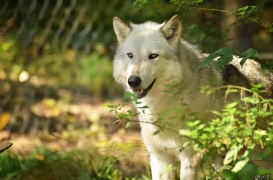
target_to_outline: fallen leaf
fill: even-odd
[[[8,123],[10,119],[10,113],[8,112],[4,112],[4,113],[0,115],[0,131],[4,129]]]

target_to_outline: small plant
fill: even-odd
[[[122,179],[122,174],[118,166],[118,159],[111,156],[106,155],[102,155],[96,151],[92,150],[89,152],[82,150],[76,150],[60,152],[54,152],[49,150],[45,148],[36,148],[33,152],[29,154],[23,153],[19,153],[5,152],[1,154],[0,163],[0,179],[3,179],[7,180],[11,179],[32,180],[44,179],[45,180],[51,179],[66,180],[84,179],[87,180],[103,180]]]

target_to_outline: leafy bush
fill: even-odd
[[[272,148],[265,149],[272,146],[273,142],[273,100],[264,98],[260,94],[264,91],[262,90],[263,84],[252,85],[254,86],[249,90],[241,87],[234,87],[230,86],[227,90],[227,94],[240,92],[242,95],[247,91],[251,93],[251,95],[241,97],[241,101],[228,103],[225,106],[221,113],[214,111],[212,112],[220,117],[213,119],[205,123],[197,119],[194,121],[186,121],[187,128],[181,130],[180,134],[189,138],[190,140],[184,144],[187,145],[192,145],[196,151],[205,151],[211,153],[212,150],[214,153],[227,152],[227,153],[224,159],[224,166],[212,175],[209,177],[215,176],[220,174],[223,177],[236,178],[249,177],[249,173],[251,169],[252,174],[270,174],[273,169],[259,170],[251,162],[258,160],[261,161],[269,162],[268,155],[273,152]],[[266,147],[261,153],[257,154],[253,154],[252,151],[259,146]],[[206,93],[210,93],[214,90],[206,89]]]
[[[231,102],[226,104],[222,112],[211,112],[219,117],[204,121],[198,119],[197,114],[193,112],[189,114],[190,118],[178,116],[179,112],[185,112],[187,109],[187,103],[170,111],[160,113],[157,121],[151,123],[160,128],[152,135],[156,135],[162,131],[175,131],[172,129],[173,125],[170,121],[166,121],[166,119],[177,118],[181,118],[181,125],[185,127],[178,132],[182,137],[185,137],[189,140],[181,144],[181,150],[187,146],[191,146],[196,151],[205,152],[201,170],[206,178],[211,179],[219,176],[223,178],[231,179],[242,178],[249,178],[249,172],[256,175],[260,174],[269,175],[273,170],[273,168],[260,170],[251,162],[258,161],[270,162],[268,155],[273,152],[272,146],[273,142],[273,99],[269,99],[263,98],[260,94],[264,92],[262,89],[263,84],[253,85],[251,89],[247,89],[242,87],[233,86],[219,87],[220,88],[227,88],[226,97],[231,93],[238,93],[242,94],[240,102]],[[116,105],[110,105],[111,111],[115,113],[119,121],[127,121],[127,128],[133,122],[139,122],[135,119],[137,115],[130,110],[125,113],[120,113],[121,108],[125,106],[124,104],[118,104]],[[227,153],[224,159],[224,165],[219,170],[215,171],[208,160],[212,154],[224,154]],[[203,93],[211,94],[218,89],[213,89],[208,87],[203,87]],[[125,97],[134,101],[138,104],[135,95],[127,92]],[[260,146],[265,149],[260,154],[253,154],[253,150]],[[168,93],[176,85],[167,85]],[[140,107],[144,112],[148,107]],[[246,90],[250,95],[245,95]],[[141,123],[148,123],[150,122],[140,122]]]

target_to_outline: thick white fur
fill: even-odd
[[[235,67],[239,69],[236,75],[229,75],[228,80],[224,80],[223,75],[226,71],[225,69],[215,70],[212,65],[199,69],[198,67],[206,55],[201,53],[196,47],[180,39],[182,28],[182,23],[177,15],[165,23],[159,24],[152,22],[147,22],[139,25],[133,24],[127,25],[119,19],[115,17],[113,21],[114,28],[118,41],[118,46],[113,65],[113,74],[116,81],[124,86],[125,89],[132,92],[127,82],[129,76],[137,76],[141,78],[142,82],[139,88],[147,88],[156,77],[156,80],[152,88],[145,97],[139,100],[142,104],[135,106],[137,107],[145,105],[149,107],[144,113],[138,107],[142,138],[150,154],[150,158],[153,180],[166,180],[173,179],[173,173],[167,171],[167,166],[174,163],[178,159],[181,163],[180,180],[192,180],[197,179],[197,174],[198,164],[202,154],[198,154],[189,148],[179,151],[185,139],[181,138],[178,133],[167,130],[156,135],[152,134],[159,129],[157,126],[150,124],[158,119],[158,114],[167,111],[173,112],[174,107],[181,107],[182,103],[188,104],[191,110],[198,113],[199,117],[204,118],[210,117],[209,110],[221,110],[224,103],[224,91],[218,91],[214,96],[210,96],[200,93],[200,87],[208,85],[213,86],[219,86],[229,84],[248,86],[249,83],[263,81],[268,87],[268,94],[273,93],[268,84],[273,81],[273,75],[265,78],[260,70],[251,71],[251,78],[247,78],[244,74],[250,73],[248,67],[252,70],[253,65],[258,66],[255,62],[251,61],[245,65],[246,69],[241,69],[237,59],[235,58],[233,63]],[[180,83],[178,95],[164,93],[165,85],[174,82]],[[178,131],[182,128],[181,121],[177,118],[164,120],[174,124],[173,130]],[[153,53],[159,54],[156,58],[151,60],[147,57]],[[133,53],[133,59],[127,58],[127,53]],[[212,83],[211,78],[216,79],[216,84]]]

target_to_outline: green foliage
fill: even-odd
[[[16,43],[12,38],[8,37],[6,37],[0,36],[0,57],[1,57],[3,61],[11,61],[15,56],[18,50],[17,49]]]
[[[0,63],[0,71],[2,75],[1,75],[0,79],[3,79],[8,78],[12,79],[15,77],[17,77],[22,69],[22,62],[19,61],[18,63],[14,64],[13,60],[15,59],[17,54],[18,50],[16,43],[11,37],[4,37],[0,36],[0,58],[1,56]],[[5,74],[7,73],[8,75]]]
[[[258,53],[255,49],[251,48],[248,49],[244,52],[239,55],[238,51],[236,49],[228,47],[224,47],[220,49],[207,56],[199,66],[199,68],[201,68],[214,61],[215,61],[215,64],[214,65],[217,70],[223,65],[225,65],[232,61],[233,60],[233,56],[238,56],[238,57],[240,60],[240,65],[243,66],[243,65],[248,59],[252,59],[256,61],[261,62],[258,58],[259,58],[259,54]],[[268,64],[262,63],[261,66],[261,68],[264,73],[268,70],[270,70],[273,68],[273,64]]]
[[[267,70],[271,70],[272,72],[273,68],[273,63],[269,63],[271,64],[261,64],[261,68],[264,74]]]
[[[126,104],[118,104],[114,105],[108,105],[109,109],[110,108],[109,112],[112,112],[116,114],[117,121],[115,121],[119,123],[125,121],[126,121],[126,128],[128,128],[131,124],[133,122],[140,122],[135,118],[137,117],[139,113],[133,113],[133,111],[131,110],[127,110],[127,113],[122,113],[121,111],[124,106],[126,106]],[[138,102],[137,99],[136,94],[128,92],[125,92],[124,98],[125,100],[129,100],[133,102],[137,105],[140,105],[141,103],[142,102]],[[141,113],[145,113],[145,109],[147,109],[150,107],[146,106],[139,106],[138,108],[143,112]]]
[[[273,32],[272,23],[261,19],[261,14],[263,11],[264,2],[255,6],[246,6],[236,9],[229,11],[223,9],[218,3],[212,4],[210,2],[202,0],[191,1],[185,0],[172,0],[168,3],[161,3],[157,0],[136,0],[134,3],[135,8],[138,4],[141,9],[149,11],[151,6],[155,8],[157,12],[163,11],[165,13],[170,10],[176,10],[181,17],[183,21],[183,37],[193,43],[198,43],[205,52],[210,52],[217,47],[221,47],[226,42],[229,40],[225,33],[225,30],[221,30],[214,25],[220,22],[214,20],[220,16],[216,15],[213,16],[213,13],[222,13],[228,16],[232,15],[236,15],[240,19],[247,22],[256,23],[266,30],[266,31]],[[226,52],[227,49],[221,49],[211,54],[211,55],[206,58],[206,63],[203,63],[201,66],[208,63],[213,59],[218,57],[218,61],[214,64],[217,69],[221,66],[231,61],[233,55],[238,55],[238,53],[235,49],[231,50],[234,52]],[[245,63],[247,59],[252,58],[259,62],[256,50],[250,48],[239,56],[244,59],[241,60],[241,66]],[[206,19],[202,19],[202,23],[200,23],[200,15],[206,14],[207,12],[214,17],[207,22],[206,23]],[[261,67],[264,72],[270,69],[272,69],[273,65],[261,63]],[[224,54],[218,56],[219,51],[223,51]],[[190,22],[187,20],[190,19]]]
[[[180,8],[184,6],[197,5],[198,5],[198,4],[203,2],[203,0],[170,0],[170,3],[172,3],[177,7],[176,10],[177,11],[179,11]]]
[[[89,89],[98,94],[106,92],[114,86],[114,80],[112,76],[112,63],[111,58],[106,55],[101,55],[100,51],[96,51],[91,54],[85,55],[81,55],[77,52],[72,50],[68,50],[64,53],[59,52],[55,52],[51,54],[47,54],[41,57],[31,58],[29,59],[29,54],[26,54],[19,51],[15,41],[11,38],[6,37],[6,38],[0,36],[0,80],[2,79],[15,82],[20,82],[29,81],[35,85],[43,85],[56,87],[63,86],[81,86]],[[28,77],[23,81],[20,78],[24,72]]]
[[[215,68],[218,70],[221,65],[228,64],[233,59],[233,55],[237,55],[238,53],[238,51],[232,48],[226,47],[224,47],[220,49],[211,54],[207,57],[205,59],[199,66],[199,68],[201,68],[205,66],[218,57],[219,57],[216,62],[215,64]]]
[[[125,120],[127,120],[126,124],[126,128],[127,128],[131,125],[132,124],[130,123],[135,121],[134,118],[135,116],[136,118],[137,114],[133,114],[131,110],[128,110],[127,113],[120,113],[121,109],[127,104],[117,104],[115,105],[108,105],[109,109],[110,108],[109,112],[114,112],[116,114],[116,118],[119,119],[115,122],[121,122]]]
[[[148,168],[146,170],[148,174],[143,174],[136,176],[133,178],[125,177],[122,173],[119,160],[111,154],[104,153],[104,154],[99,153],[96,149],[85,150],[75,149],[68,151],[64,151],[60,152],[52,151],[46,148],[41,147],[37,147],[31,152],[26,151],[18,152],[12,152],[6,151],[0,155],[0,180],[12,180],[16,179],[25,180],[85,180],[150,180],[151,178]]]
[[[137,6],[137,5],[141,7],[142,7],[146,4],[147,4],[148,1],[146,0],[135,0],[135,3],[134,1],[133,6]]]
[[[108,89],[114,86],[114,80],[112,76],[112,62],[109,57],[105,56],[102,56],[97,53],[93,53],[82,58],[79,63],[79,69],[77,72],[78,76],[76,81],[81,83],[83,85],[87,86],[97,93],[98,94],[102,92],[104,92]]]
[[[244,56],[242,60],[240,61],[240,65],[243,66],[243,65],[246,61],[248,59],[257,59],[259,58],[259,54],[258,53],[255,49],[251,48],[248,49],[240,55]]]
[[[75,150],[68,152],[52,152],[47,149],[43,148],[36,148],[33,152],[29,154],[23,153],[21,154],[9,152],[5,152],[1,154],[0,163],[1,163],[0,170],[0,178],[5,180],[12,179],[33,180],[42,179],[46,180],[48,179],[73,180],[78,179],[103,180],[122,179],[122,175],[120,170],[117,167],[118,160],[116,158],[106,155],[102,156],[102,155],[95,151],[91,152],[80,150]]]
[[[258,14],[260,13],[258,7],[256,6],[245,6],[240,8],[239,8],[232,11],[229,13],[236,15],[241,19],[252,18],[254,20],[258,20]]]
[[[271,147],[273,143],[272,138],[273,132],[273,128],[272,124],[264,125],[273,120],[273,100],[263,98],[258,94],[264,92],[262,84],[256,84],[249,91],[253,95],[241,97],[241,102],[235,102],[227,103],[221,113],[213,111],[215,115],[219,116],[219,118],[212,119],[205,123],[199,120],[191,121],[186,121],[187,128],[180,130],[180,134],[189,138],[190,139],[185,145],[191,145],[197,151],[215,152],[219,153],[228,151],[224,159],[224,166],[214,173],[214,176],[221,175],[221,177],[228,177],[232,174],[232,179],[239,177],[247,177],[248,173],[244,170],[248,168],[257,169],[251,174],[261,174],[262,171],[258,171],[257,168],[249,163],[258,159],[261,161],[268,161],[267,156],[272,150],[269,152],[265,151],[260,154],[252,154],[253,149],[258,146],[265,147]],[[230,87],[228,93],[237,93],[241,91],[245,91],[246,89],[238,87]],[[212,89],[206,88],[208,94],[211,94]],[[270,168],[267,173],[273,170]],[[243,154],[239,154],[240,151]]]
[[[175,4],[178,5],[180,4],[189,5],[201,3],[204,1],[202,0],[170,0],[170,2]]]

